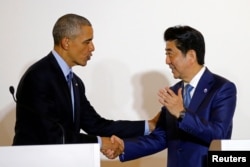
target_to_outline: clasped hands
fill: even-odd
[[[164,87],[166,88],[160,90],[158,94],[159,98],[159,102],[167,108],[170,113],[171,114],[177,118],[179,118],[180,114],[180,112],[185,110],[183,103],[182,90],[182,88],[179,88],[177,94],[172,90],[168,87]]]
[[[110,159],[114,159],[118,156],[123,153],[124,149],[124,144],[123,140],[118,137],[114,135],[113,134],[110,138],[108,137],[103,137],[101,138],[102,140],[101,152],[108,158]]]

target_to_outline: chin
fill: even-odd
[[[76,65],[81,66],[86,66],[88,64],[86,63],[79,63]]]
[[[177,79],[180,77],[177,75],[173,74],[173,76],[176,80]]]

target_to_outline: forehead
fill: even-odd
[[[172,40],[173,41],[166,41],[166,46],[165,50],[168,51],[178,50],[178,48],[176,46],[176,42]]]
[[[90,26],[81,26],[80,36],[81,36],[87,39],[92,39],[93,37],[93,28]]]

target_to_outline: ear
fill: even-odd
[[[188,50],[187,54],[186,54],[188,58],[189,59],[193,62],[197,60],[195,59],[197,59],[195,50],[191,49],[192,50]]]
[[[61,45],[64,50],[68,50],[69,46],[69,38],[65,37],[61,40]]]

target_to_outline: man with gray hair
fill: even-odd
[[[17,101],[16,114],[15,137],[14,135],[13,145],[33,145],[50,144],[73,143],[94,143],[99,142],[102,149],[111,148],[118,152],[123,148],[117,143],[111,143],[109,136],[114,134],[122,138],[132,137],[147,134],[154,129],[157,116],[151,120],[147,121],[132,121],[122,120],[116,121],[105,119],[98,114],[88,100],[85,94],[85,87],[83,82],[72,70],[72,66],[86,66],[88,61],[91,59],[92,53],[95,50],[93,42],[93,29],[89,20],[81,16],[74,14],[66,14],[58,19],[53,28],[54,48],[49,54],[29,67],[21,79],[18,86],[16,97]],[[80,133],[81,129],[88,134]]]

